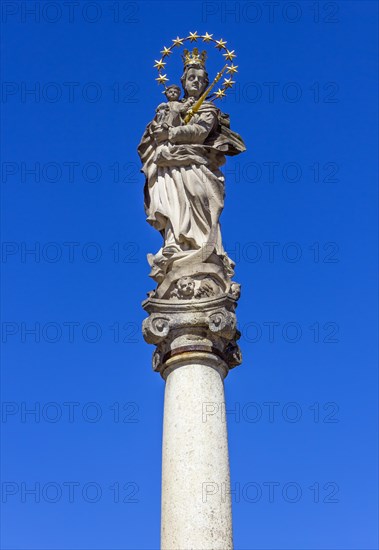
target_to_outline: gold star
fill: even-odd
[[[232,75],[233,74],[238,72],[237,70],[238,66],[233,65],[233,63],[229,66],[227,66],[227,68],[226,72]]]
[[[204,42],[208,42],[212,40],[213,34],[208,34],[206,31],[205,35],[202,36],[202,38]]]
[[[171,54],[172,52],[170,48],[164,47],[164,48],[161,52],[163,57],[165,57]]]
[[[234,50],[231,51],[227,50],[227,53],[222,55],[224,56],[226,60],[231,60],[231,61],[236,57],[236,53],[235,55]]]
[[[228,88],[232,87],[235,82],[231,80],[233,79],[230,77],[229,79],[225,78],[224,79],[223,86],[224,88]]]
[[[196,41],[197,41],[198,38],[200,38],[198,34],[197,35],[197,31],[193,32],[195,33],[190,32],[190,34],[189,38],[191,42]]]
[[[182,46],[184,41],[184,37],[183,39],[178,37],[178,35],[176,39],[173,39],[173,46]]]
[[[158,84],[165,84],[169,79],[168,80],[166,73],[165,75],[161,75],[157,78],[156,79],[158,82]]]
[[[220,88],[219,88],[217,92],[215,94],[217,98],[221,98],[225,97],[226,93],[225,94],[225,90],[224,90]]]
[[[163,68],[166,64],[162,59],[160,60],[155,60],[155,65],[153,66],[159,70]]]
[[[220,49],[219,50],[223,49],[227,49],[225,47],[227,43],[227,42],[222,40],[221,38],[220,40],[216,40],[216,48]]]

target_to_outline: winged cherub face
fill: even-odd
[[[186,297],[192,297],[192,296],[194,292],[194,282],[190,277],[184,276],[178,281],[177,285],[181,294]]]

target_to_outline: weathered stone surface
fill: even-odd
[[[170,286],[183,277],[198,275],[212,275],[228,285],[234,272],[234,264],[223,248],[219,221],[224,205],[225,187],[224,176],[220,169],[225,162],[225,155],[237,155],[246,149],[241,137],[230,129],[228,116],[221,112],[212,102],[205,100],[188,123],[185,122],[186,108],[190,108],[201,96],[209,81],[204,65],[201,61],[185,66],[182,80],[185,97],[181,100],[173,87],[168,103],[159,105],[157,113],[152,122],[148,124],[138,149],[146,179],[144,191],[147,221],[161,233],[164,242],[157,253],[147,255],[151,270],[150,276],[158,283],[157,294],[163,299]]]
[[[230,481],[228,451],[227,428],[222,407],[225,402],[223,380],[228,368],[219,357],[208,353],[193,352],[174,356],[168,362],[165,395],[162,458],[162,507],[161,546],[162,550],[229,550],[233,549],[230,492]]]
[[[242,362],[241,353],[237,344],[240,334],[236,327],[236,293],[217,295],[213,298],[195,298],[193,289],[187,280],[184,285],[184,295],[176,296],[168,300],[157,299],[150,297],[142,304],[149,317],[143,321],[143,334],[146,342],[157,345],[153,357],[153,369],[161,373],[162,377],[167,377],[166,368],[167,359],[179,354],[194,351],[201,351],[215,354],[223,360],[229,370]],[[186,299],[190,293],[192,298]]]
[[[238,154],[246,150],[242,138],[230,129],[229,117],[209,101],[209,80],[205,65],[206,56],[195,48],[192,55],[187,51],[182,79],[184,97],[180,100],[180,88],[173,86],[166,88],[167,103],[159,104],[154,118],[147,126],[138,149],[145,178],[144,196],[147,220],[163,237],[162,247],[154,254],[147,254],[152,276],[157,285],[142,305],[148,316],[142,324],[145,341],[156,346],[153,356],[153,368],[166,380],[163,445],[162,502],[162,550],[232,550],[232,536],[229,467],[226,422],[219,414],[205,421],[202,415],[205,404],[212,403],[219,412],[224,404],[223,380],[231,368],[241,363],[241,353],[237,343],[240,334],[236,327],[235,311],[241,286],[233,281],[234,263],[223,248],[220,223],[220,217],[224,207],[225,183],[220,167],[225,163],[225,156]],[[204,486],[211,487],[213,498],[204,498]],[[215,41],[217,48],[225,48],[226,41]],[[221,70],[213,82],[218,82],[222,74]],[[233,52],[227,52],[228,59],[233,60]],[[231,77],[237,67],[229,67]],[[165,65],[162,59],[156,66]]]

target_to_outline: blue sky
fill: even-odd
[[[226,378],[233,501],[234,542],[237,550],[371,550],[377,547],[377,447],[376,298],[377,3],[369,1],[313,2],[79,2],[10,2],[2,2],[2,237],[3,301],[2,438],[2,548],[29,550],[154,550],[159,547],[161,440],[164,382],[151,369],[152,347],[144,343],[140,329],[144,314],[140,304],[153,285],[145,255],[160,248],[160,236],[145,221],[137,145],[162,96],[152,66],[163,46],[190,31],[210,32],[236,50],[239,69],[236,89],[219,106],[231,116],[232,128],[243,136],[248,152],[228,160],[225,167],[227,200],[221,223],[225,247],[236,263],[236,280],[243,285],[238,313],[244,362]],[[221,68],[221,57],[212,50],[208,66],[211,77]],[[180,82],[180,57],[167,68],[172,82]]]

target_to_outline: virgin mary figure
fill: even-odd
[[[159,251],[155,255],[149,254],[148,260],[152,269],[150,275],[160,286],[165,279],[172,282],[184,275],[217,271],[226,280],[231,280],[234,264],[225,252],[222,244],[219,218],[223,210],[225,193],[224,178],[220,168],[225,162],[225,155],[237,155],[245,150],[243,139],[229,129],[229,117],[221,112],[212,102],[206,100],[186,125],[183,117],[176,127],[158,123],[156,119],[148,124],[138,149],[143,166],[142,170],[146,178],[144,192],[147,221],[161,233],[164,241]],[[200,56],[195,52],[186,56],[184,70],[181,81],[184,92],[183,103],[192,98],[196,101],[208,87],[209,79],[205,67],[205,56]]]

